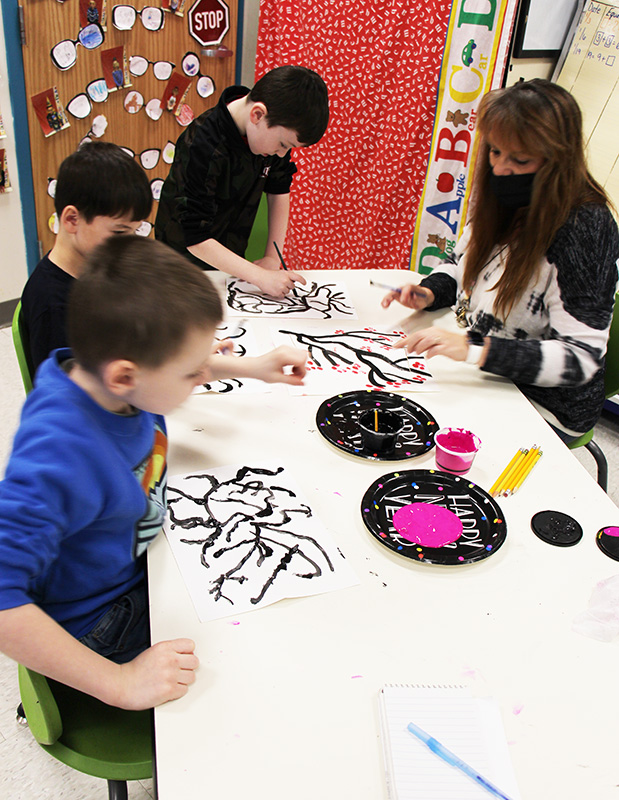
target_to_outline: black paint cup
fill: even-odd
[[[385,410],[373,409],[362,413],[358,420],[364,448],[374,453],[387,453],[393,451],[398,435],[404,427],[404,419],[393,413]]]

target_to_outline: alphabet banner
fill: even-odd
[[[475,3],[470,0],[453,0],[440,76],[434,125],[425,181],[417,213],[410,258],[410,269],[427,275],[451,253],[465,221],[478,145],[475,134],[477,109],[483,93],[501,86],[518,0],[491,0],[487,3]]]

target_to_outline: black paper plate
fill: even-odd
[[[320,405],[316,415],[316,421],[319,431],[332,445],[352,455],[371,460],[384,461],[402,460],[418,456],[434,448],[434,436],[439,427],[436,421],[427,410],[407,398],[390,392],[366,390],[348,392],[329,398]],[[377,407],[396,413],[405,419],[405,426],[397,438],[395,448],[392,452],[379,454],[364,448],[357,422],[359,416],[366,411]]]
[[[364,523],[372,535],[387,548],[403,556],[425,563],[448,565],[458,565],[476,562],[493,555],[505,541],[507,529],[501,509],[493,498],[477,485],[462,477],[435,470],[404,470],[385,474],[369,487],[362,500],[361,512]],[[398,509],[413,502],[435,503],[457,514],[463,523],[463,534],[457,541],[439,548],[429,548],[407,540],[396,531],[392,523],[393,516]]]

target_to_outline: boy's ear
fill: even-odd
[[[61,214],[59,222],[61,226],[70,233],[75,233],[82,219],[83,219],[80,213],[76,207],[72,205],[66,205]]]
[[[255,125],[259,123],[262,119],[266,119],[268,114],[267,109],[264,103],[260,102],[254,102],[250,110],[249,117],[250,122]]]
[[[139,369],[135,363],[125,359],[119,359],[108,362],[103,368],[102,373],[102,379],[105,386],[108,391],[118,397],[124,397],[126,393],[133,390],[137,383]]]

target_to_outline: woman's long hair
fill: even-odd
[[[561,87],[546,80],[536,79],[516,84],[506,89],[493,91],[483,97],[479,107],[478,128],[482,141],[478,157],[474,186],[474,201],[470,220],[472,232],[463,279],[465,289],[470,292],[480,272],[490,259],[495,246],[508,245],[506,267],[496,285],[497,291],[494,312],[505,319],[515,303],[523,294],[559,229],[567,220],[572,209],[585,203],[610,204],[605,191],[588,172],[584,150],[581,112],[573,96]],[[490,173],[488,137],[496,136],[502,145],[545,160],[535,175],[530,206],[515,212],[505,208],[498,202],[489,184]]]

